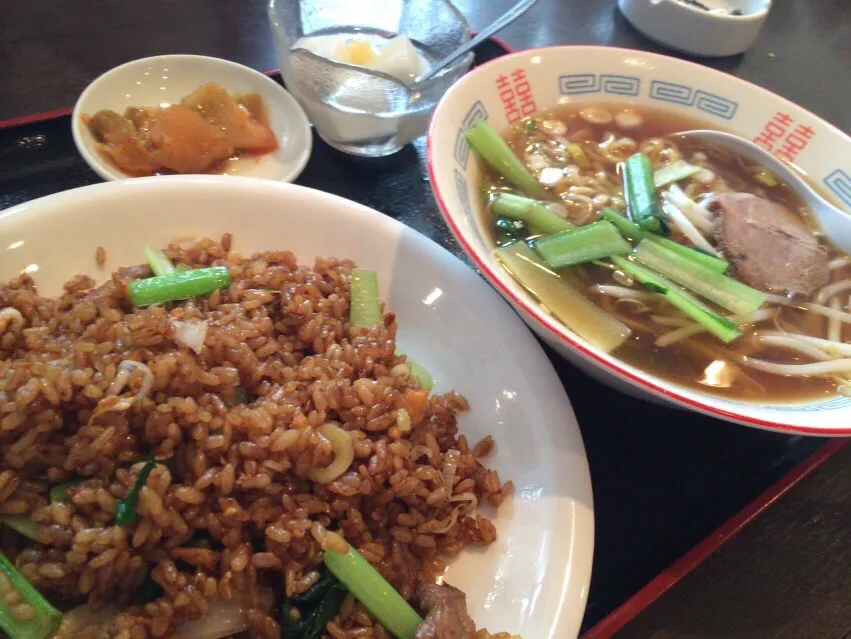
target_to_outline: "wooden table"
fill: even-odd
[[[851,522],[848,518],[851,447],[743,428],[693,414],[656,407],[617,394],[591,380],[550,353],[581,422],[594,483],[597,532],[595,563],[585,625],[589,637],[739,639],[851,639]],[[263,70],[277,67],[262,0],[152,0],[145,2],[82,0],[49,4],[30,0],[0,0],[0,120],[71,106],[82,89],[98,74],[124,61],[160,53],[193,53],[225,57]],[[743,56],[702,62],[761,85],[804,106],[846,131],[851,131],[851,0],[778,0],[755,46]],[[615,0],[541,0],[529,14],[499,35],[516,49],[555,44],[599,44],[667,52],[637,33],[616,9]],[[400,206],[389,213],[460,254],[443,225],[425,183],[421,143],[396,155],[393,166],[356,167],[360,183],[347,194],[351,164],[333,159],[320,170],[338,172],[341,193],[369,204],[377,199],[373,189],[398,190]],[[485,25],[515,0],[464,0],[458,3],[476,28]],[[305,174],[319,169],[312,160]]]

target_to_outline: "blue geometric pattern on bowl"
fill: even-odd
[[[454,156],[459,165],[466,170],[470,149],[464,132],[472,126],[475,121],[481,119],[488,120],[488,113],[481,101],[476,101],[465,116],[462,123],[462,127],[458,131],[455,141],[454,150]]]
[[[729,120],[733,118],[738,108],[738,103],[723,97],[701,90],[697,90],[690,86],[657,80],[652,80],[649,98],[687,106],[692,106],[709,114]]]
[[[572,74],[559,76],[559,90],[562,95],[575,95],[601,92],[611,94],[634,96],[638,96],[640,91],[641,83],[640,79],[636,77],[611,74]]]
[[[851,207],[851,176],[847,173],[840,169],[836,169],[824,179],[824,183],[838,198],[848,206]]]
[[[479,224],[475,223],[475,219],[471,204],[467,180],[461,172],[456,168],[454,171],[454,178],[456,190],[459,200],[464,211],[467,216],[471,221],[471,227],[474,229],[479,241],[486,244],[488,244],[480,231]]]
[[[795,406],[787,405],[772,407],[781,410],[793,412],[817,412],[841,409],[851,406],[851,398],[842,396],[838,396],[820,403]]]

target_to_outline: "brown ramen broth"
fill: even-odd
[[[621,104],[567,105],[513,125],[502,137],[546,190],[547,198],[537,197],[555,213],[578,227],[599,222],[602,209],[611,208],[627,216],[628,198],[624,192],[624,162],[636,152],[646,155],[654,172],[667,165],[681,161],[701,171],[655,188],[671,230],[667,238],[692,249],[697,244],[669,212],[669,206],[682,205],[700,218],[707,249],[731,263],[727,276],[769,294],[749,322],[695,294],[714,312],[737,323],[742,335],[726,344],[606,259],[551,270],[566,278],[580,294],[628,327],[629,336],[612,350],[612,354],[628,364],[675,383],[732,399],[771,403],[797,402],[831,396],[851,385],[851,367],[837,362],[811,374],[801,374],[794,366],[835,360],[851,365],[851,345],[844,344],[851,336],[848,312],[850,287],[830,286],[851,277],[847,257],[823,239],[800,197],[766,170],[718,148],[671,136],[678,131],[713,128],[707,123],[667,112]],[[737,193],[753,194],[773,212],[775,203],[786,208],[805,234],[825,282],[812,291],[779,290],[750,281],[741,265],[750,255],[733,254],[728,237],[724,238],[722,216],[729,216],[730,196]],[[523,193],[488,166],[484,166],[483,179],[487,204],[484,208],[494,247],[509,247],[524,239],[531,247],[540,235],[526,223],[500,216],[493,203],[499,192]],[[810,303],[840,312],[841,320],[789,305]],[[780,363],[782,370],[764,370],[766,361],[769,368]],[[674,203],[672,191],[679,189],[681,197]],[[536,291],[513,272],[523,286]],[[834,288],[840,292],[825,297]],[[832,341],[822,343],[808,338]]]

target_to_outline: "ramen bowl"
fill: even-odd
[[[618,390],[653,401],[662,401],[732,422],[770,430],[822,436],[851,436],[851,399],[836,392],[785,403],[782,397],[761,402],[730,399],[651,374],[622,360],[591,345],[550,315],[495,259],[484,214],[480,186],[480,163],[466,141],[465,131],[481,118],[500,131],[528,116],[564,105],[620,104],[669,112],[672,118],[701,121],[705,128],[722,129],[754,141],[802,170],[823,195],[845,211],[851,211],[851,137],[802,108],[762,88],[703,66],[659,55],[607,47],[561,46],[520,52],[500,58],[469,73],[450,89],[437,107],[428,135],[427,154],[431,185],[446,222],[474,264],[541,338],[576,366]]]

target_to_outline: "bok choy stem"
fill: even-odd
[[[623,343],[631,333],[627,326],[582,295],[567,279],[571,276],[565,272],[562,277],[548,268],[534,251],[522,242],[497,249],[495,255],[515,278],[537,298],[547,310],[571,330],[594,346],[607,353],[612,351]]]

